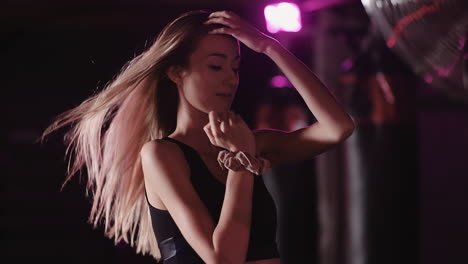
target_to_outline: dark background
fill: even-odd
[[[0,11],[2,74],[3,138],[6,144],[1,154],[2,161],[7,169],[1,185],[1,263],[24,263],[32,261],[53,261],[79,263],[153,263],[153,258],[138,255],[125,244],[114,245],[112,241],[104,237],[101,229],[94,230],[87,222],[90,203],[84,194],[85,178],[76,177],[60,191],[65,175],[67,164],[64,156],[65,150],[61,140],[63,130],[53,134],[44,146],[34,142],[56,115],[77,105],[112,78],[124,63],[143,50],[147,42],[151,42],[164,25],[181,13],[193,9],[230,9],[239,13],[264,31],[263,8],[268,1],[181,1],[92,1],[49,1],[45,2],[25,1],[3,2]],[[468,153],[468,107],[435,91],[422,82],[418,82],[414,104],[416,111],[416,135],[413,142],[417,146],[414,158],[417,168],[416,185],[411,196],[419,208],[410,221],[417,230],[417,236],[411,247],[421,263],[466,263],[468,259],[466,248],[468,213]],[[255,122],[252,113],[268,87],[268,78],[276,73],[275,65],[265,56],[242,47],[241,85],[234,106],[250,125]],[[298,38],[290,46],[297,56],[307,62],[312,62],[315,55],[309,51],[310,45]],[[394,232],[392,219],[386,219],[384,227],[389,232]],[[315,19],[312,15],[305,18],[312,24]],[[328,53],[333,56],[333,46]],[[389,153],[396,156],[402,153]]]

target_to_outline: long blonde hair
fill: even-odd
[[[67,147],[65,155],[70,159],[64,185],[85,166],[87,175],[86,195],[92,197],[92,207],[89,217],[89,223],[96,227],[103,222],[105,235],[113,239],[116,244],[123,240],[135,248],[137,253],[150,254],[159,262],[161,255],[152,228],[148,207],[144,192],[145,188],[139,152],[145,142],[169,135],[175,128],[179,99],[176,85],[167,77],[166,72],[171,65],[187,66],[189,56],[195,49],[199,39],[213,29],[223,25],[204,25],[210,12],[199,10],[184,13],[164,28],[150,47],[124,65],[122,69],[112,81],[108,82],[102,90],[86,100],[78,106],[57,116],[52,124],[46,128],[41,137],[41,143],[52,132],[67,125],[71,126],[63,138]]]

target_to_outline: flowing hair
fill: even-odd
[[[40,138],[41,142],[51,133],[63,127],[71,125],[64,137],[64,142],[67,147],[65,155],[69,157],[67,175],[62,187],[77,173],[85,167],[87,174],[86,195],[93,200],[88,222],[96,227],[104,222],[104,234],[114,240],[115,244],[123,240],[135,248],[137,253],[150,254],[159,262],[161,256],[153,230],[147,202],[144,194],[145,190],[143,174],[139,152],[146,142],[166,136],[175,130],[179,98],[177,87],[168,77],[166,71],[172,65],[187,66],[190,54],[194,51],[199,40],[211,30],[223,26],[218,24],[204,25],[210,12],[202,10],[185,12],[166,26],[160,33],[151,46],[125,64],[118,74],[98,92],[74,108],[58,115],[44,131]]]

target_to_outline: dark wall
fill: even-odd
[[[466,250],[466,239],[468,235],[468,180],[468,107],[459,107],[447,105],[434,105],[423,109],[418,113],[419,135],[418,139],[419,145],[418,154],[419,168],[421,176],[420,197],[421,224],[420,228],[421,238],[421,263],[435,264],[440,263],[464,263],[468,261],[468,254]]]

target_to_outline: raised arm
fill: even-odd
[[[264,52],[268,57],[272,59],[290,81],[301,96],[311,112],[317,120],[317,122],[307,127],[294,131],[284,131],[269,129],[262,129],[255,131],[256,142],[263,153],[271,162],[273,167],[279,165],[311,158],[325,151],[331,147],[343,141],[351,135],[354,130],[354,123],[352,119],[344,110],[327,88],[316,76],[311,70],[279,43],[275,41],[271,41],[265,48]]]
[[[304,100],[309,109],[317,120],[313,125],[292,132],[267,129],[254,131],[258,150],[271,161],[272,167],[282,164],[310,158],[341,142],[351,135],[354,129],[354,123],[352,119],[344,110],[327,88],[315,75],[309,68],[274,39],[264,34],[234,13],[229,11],[212,12],[208,23],[219,23],[228,26],[211,31],[213,33],[228,34],[237,38],[248,47],[257,52],[265,54],[272,59],[293,85]]]

